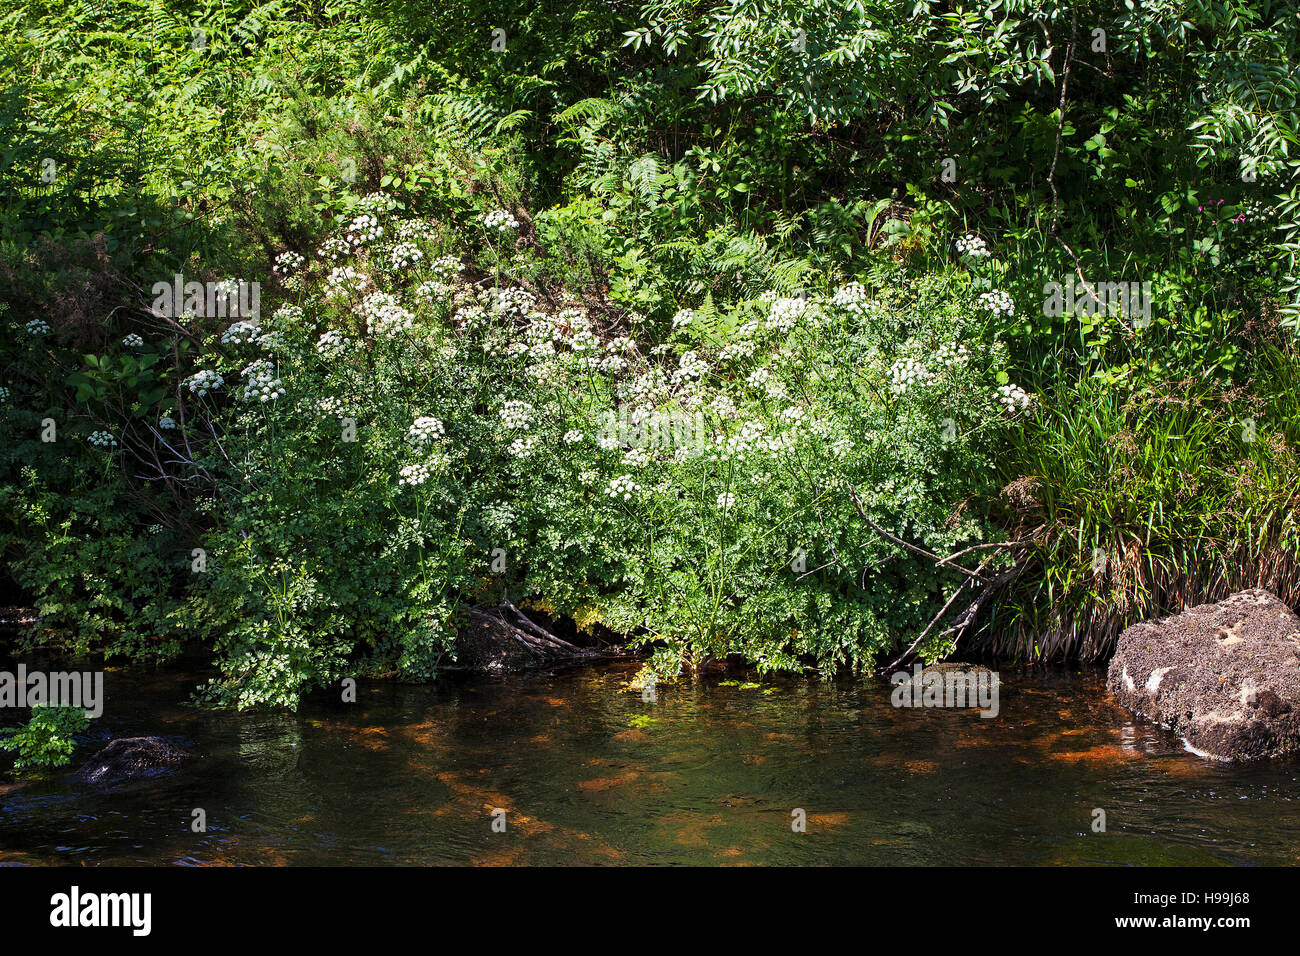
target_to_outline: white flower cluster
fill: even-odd
[[[911,357],[905,357],[896,361],[890,368],[891,389],[897,394],[902,394],[915,385],[919,385],[929,381],[932,376],[921,364]]]
[[[505,210],[498,209],[484,214],[480,219],[486,229],[501,232],[513,231],[519,229],[519,222],[511,213]]]
[[[414,446],[421,447],[430,443],[444,436],[445,432],[444,424],[438,419],[428,416],[420,416],[415,418],[413,423],[408,430],[407,437],[408,442]]]
[[[738,434],[729,435],[715,442],[714,449],[709,457],[715,461],[724,461],[734,459],[743,459],[750,455],[767,448],[764,437],[764,426],[758,422],[748,421],[743,423]]]
[[[223,377],[214,370],[201,370],[190,377],[187,381],[188,389],[194,394],[201,397],[211,391],[221,387],[224,383]]]
[[[980,293],[979,300],[982,306],[995,315],[1014,315],[1014,303],[1009,294],[1002,290],[994,290],[990,292]]]
[[[348,419],[359,420],[363,414],[361,408],[355,401],[332,395],[316,398],[315,405],[315,413],[322,418],[335,418],[341,423]]]
[[[351,339],[338,330],[328,330],[320,335],[316,345],[316,351],[324,358],[337,358],[351,348]]]
[[[975,258],[988,257],[990,253],[984,240],[979,236],[972,234],[968,234],[956,240],[955,246],[959,255]]]
[[[672,318],[671,323],[674,330],[684,328],[688,326],[694,318],[695,314],[694,310],[688,308],[684,308],[677,311]]]
[[[787,397],[787,391],[783,382],[773,377],[770,369],[766,367],[760,367],[751,372],[745,381],[749,386],[763,392],[770,398],[777,400]]]
[[[328,237],[317,250],[317,254],[320,258],[331,261],[340,261],[347,258],[352,253],[352,246],[343,239],[336,237]]]
[[[287,344],[283,334],[277,331],[263,331],[258,340],[259,345],[267,352],[285,349]]]
[[[475,305],[468,305],[457,310],[455,314],[455,323],[466,331],[475,331],[487,326],[489,317],[487,310],[481,306]]]
[[[537,300],[533,294],[522,288],[496,289],[492,306],[493,311],[506,315],[525,316],[532,308]]]
[[[943,367],[965,366],[969,359],[969,353],[965,346],[960,344],[952,345],[945,344],[940,346],[935,350],[934,355],[937,364]]]
[[[1244,207],[1239,216],[1232,220],[1234,223],[1238,221],[1249,224],[1259,224],[1271,221],[1274,217],[1270,208],[1258,200],[1253,200]]]
[[[517,400],[510,400],[505,403],[500,412],[500,418],[508,429],[517,430],[527,427],[531,421],[534,410],[532,406],[525,402]]]
[[[129,348],[139,348],[144,345],[144,341],[142,337],[135,333],[130,333],[122,339],[122,345]]]
[[[458,257],[449,255],[440,257],[430,264],[430,270],[437,280],[444,283],[449,282],[465,268]]]
[[[397,200],[385,193],[377,191],[368,194],[357,202],[357,206],[362,212],[368,214],[373,218],[384,214],[397,207]]]
[[[396,228],[396,235],[399,241],[407,242],[432,241],[435,237],[431,223],[418,219],[405,219],[398,222]]]
[[[177,423],[175,419],[169,416],[163,416],[158,423],[160,429],[165,430],[173,430],[177,428]]]
[[[247,381],[242,395],[246,401],[258,401],[266,403],[285,395],[281,380],[276,378],[274,365],[266,359],[259,359],[247,367],[243,373]]]
[[[779,298],[773,302],[767,318],[767,325],[771,328],[781,331],[791,331],[797,323],[799,318],[807,308],[807,300],[801,297]]]
[[[32,319],[26,323],[25,328],[28,333],[33,335],[48,334],[51,330],[50,326],[43,320],[39,319]]]
[[[833,295],[831,301],[832,305],[854,314],[864,314],[867,310],[868,295],[865,288],[861,283],[854,281],[841,286]]]
[[[530,458],[536,450],[538,442],[537,437],[529,435],[515,438],[508,447],[507,451],[510,456],[515,458],[524,459]]]
[[[376,216],[368,214],[361,214],[352,220],[344,237],[344,242],[353,249],[358,249],[382,238],[384,231]]]
[[[87,437],[88,443],[101,447],[116,447],[118,443],[114,436],[110,432],[101,430],[92,433]]]
[[[735,503],[735,494],[727,492],[717,495],[716,504],[718,508],[725,511],[731,509]]]
[[[998,401],[1009,411],[1014,412],[1028,409],[1032,404],[1034,400],[1022,389],[1014,384],[1000,385],[996,391]]]
[[[719,394],[711,401],[707,407],[716,415],[721,418],[730,418],[735,416],[737,411],[737,407],[734,401],[729,397],[723,394]]]
[[[415,463],[401,467],[399,471],[399,484],[415,487],[423,484],[432,476],[432,468],[427,463]]]
[[[420,283],[414,291],[416,299],[421,302],[431,302],[446,297],[454,287],[443,281],[431,280]]]
[[[361,306],[361,311],[368,319],[376,332],[390,338],[397,336],[400,332],[409,331],[413,326],[415,317],[412,313],[401,306],[396,297],[388,293],[376,292],[366,297]]]
[[[575,332],[570,341],[570,346],[573,352],[579,354],[601,351],[601,341],[594,331],[588,328],[582,328]]]
[[[290,276],[305,266],[306,262],[305,257],[294,251],[286,251],[276,256],[273,268],[274,273],[283,276]]]
[[[678,369],[673,372],[672,381],[675,386],[685,380],[698,380],[709,368],[707,361],[700,358],[694,350],[687,350],[681,357]]]
[[[351,266],[340,266],[332,269],[325,279],[325,293],[327,297],[339,297],[356,294],[361,294],[369,285],[369,278]]]
[[[563,441],[567,444],[575,444],[581,442],[585,437],[582,431],[575,429],[571,429],[564,434]]]
[[[412,242],[400,242],[391,249],[390,258],[391,267],[395,270],[407,269],[421,262],[424,258],[424,253]]]
[[[757,322],[747,322],[734,331],[735,338],[720,350],[718,357],[720,361],[738,361],[752,357],[756,352],[758,343],[752,337],[757,330]]]
[[[220,342],[225,345],[251,343],[257,341],[262,332],[258,322],[242,320],[234,323],[222,334]]]
[[[639,488],[631,475],[626,474],[615,478],[610,481],[606,490],[607,497],[615,498],[621,498],[625,501],[631,500]]]

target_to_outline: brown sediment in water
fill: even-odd
[[[586,792],[595,792],[613,789],[625,786],[637,780],[642,775],[636,771],[630,771],[620,775],[578,782],[577,786],[579,790]]]
[[[726,821],[720,816],[704,816],[703,814],[681,811],[660,815],[655,821],[657,826],[676,830],[673,841],[679,845],[691,847],[707,847],[713,842],[708,839],[707,832],[712,827],[725,826]]]
[[[379,727],[364,727],[360,728],[353,728],[347,735],[350,743],[360,746],[373,752],[387,751],[390,747],[388,736],[389,731],[385,728]]]
[[[485,867],[502,867],[517,866],[523,864],[523,848],[515,846],[498,849],[492,851],[485,855],[480,855],[472,858],[471,865]]]
[[[581,847],[585,851],[613,860],[621,859],[624,852],[595,839],[589,834],[533,817],[515,809],[515,802],[503,794],[465,781],[455,772],[442,772],[436,777],[463,800],[460,805],[449,804],[439,809],[436,815],[470,817],[477,813],[482,814],[484,828],[488,827],[495,810],[505,810],[507,832],[514,831],[528,838],[545,836],[553,846]]]
[[[431,720],[427,720],[420,723],[400,726],[393,728],[393,732],[402,736],[411,742],[441,754],[447,753],[450,749],[446,743],[440,727]]]
[[[1046,753],[1046,757],[1055,761],[1074,764],[1081,763],[1093,766],[1103,766],[1139,760],[1144,756],[1136,749],[1114,744],[1101,744],[1079,751],[1058,751]]]
[[[824,813],[808,813],[807,818],[809,833],[816,829],[839,829],[849,825],[851,818],[848,813],[840,812],[828,812]]]
[[[937,762],[928,760],[909,760],[904,762],[904,766],[910,773],[917,774],[933,774],[939,770],[939,765]]]

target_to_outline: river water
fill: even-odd
[[[362,681],[357,704],[316,695],[292,715],[209,713],[185,706],[196,677],[183,671],[106,674],[106,709],[76,753],[79,762],[112,737],[158,733],[195,754],[175,775],[115,790],[94,790],[59,772],[33,778],[0,777],[0,862],[83,864],[1072,864],[1293,864],[1300,862],[1299,763],[1238,766],[1209,762],[1187,753],[1167,731],[1133,721],[1105,694],[1100,671],[1002,670],[999,715],[987,720],[974,711],[894,708],[886,680],[823,682],[805,679],[713,678],[660,686],[652,703],[627,685],[637,665],[614,663],[507,679],[447,678],[429,686]],[[192,832],[195,809],[206,815],[206,831]],[[1105,832],[1093,832],[1097,809],[1105,812]],[[796,809],[806,817],[806,832],[795,832]]]

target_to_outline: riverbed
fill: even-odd
[[[447,677],[429,685],[361,681],[356,704],[317,693],[292,714],[209,713],[186,705],[197,678],[184,670],[107,673],[105,710],[76,753],[80,762],[113,737],[158,733],[195,754],[177,774],[114,790],[95,790],[58,771],[33,778],[0,777],[0,862],[79,865],[618,864],[852,865],[1007,864],[1294,864],[1300,861],[1297,762],[1233,766],[1193,757],[1168,731],[1132,720],[1105,692],[1101,671],[1072,669],[1002,670],[999,715],[989,720],[973,710],[894,708],[888,681],[722,676],[657,686],[653,701],[628,685],[638,666],[623,662],[508,678]],[[194,832],[199,809],[206,829]]]

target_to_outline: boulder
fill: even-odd
[[[1108,673],[1108,688],[1128,710],[1173,730],[1191,751],[1201,756],[1227,760],[1243,760],[1300,753],[1300,617],[1270,592],[1257,589],[1235,593],[1219,603],[1199,605],[1172,616],[1128,627],[1120,636]]]
[[[148,736],[115,739],[89,759],[75,774],[78,779],[88,783],[108,785],[143,779],[173,770],[190,755],[158,737]]]

